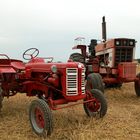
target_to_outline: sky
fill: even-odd
[[[88,45],[91,39],[95,39],[102,40],[102,32],[101,27],[102,17],[105,16],[107,24],[107,38],[125,37],[130,38],[136,39],[137,42],[136,47],[136,51],[135,58],[140,58],[140,7],[139,9],[140,1],[138,0],[80,0],[0,0],[0,53],[6,54],[11,58],[23,60],[22,55],[25,50],[31,47],[38,48],[40,52],[39,57],[54,57],[54,61],[67,61],[71,53],[76,52],[71,49],[74,45],[74,39],[78,37],[85,37],[85,43]]]

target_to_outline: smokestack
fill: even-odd
[[[107,37],[106,32],[106,27],[105,16],[103,16],[102,19],[102,37],[103,41],[106,41],[106,35]]]

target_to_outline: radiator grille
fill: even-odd
[[[118,63],[123,62],[132,62],[133,50],[133,48],[116,48],[115,62],[115,65],[118,65]]]
[[[71,96],[72,95],[77,95],[78,93],[78,69],[76,68],[67,68],[66,71],[66,82],[67,80],[66,85],[66,90],[67,88],[66,93],[66,94]]]
[[[82,80],[81,78],[82,82],[81,80],[81,86],[82,94],[85,94],[85,69],[82,69]]]

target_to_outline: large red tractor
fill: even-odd
[[[78,62],[72,62],[68,61],[67,63],[58,63],[52,62],[53,58],[52,57],[42,58],[36,56],[39,54],[39,50],[35,48],[31,48],[23,53],[23,58],[24,58],[30,61],[28,63],[24,63],[20,60],[10,59],[6,54],[0,54],[1,59],[0,60],[0,110],[2,107],[2,102],[4,97],[9,97],[14,95],[18,93],[26,93],[27,96],[35,96],[38,98],[32,101],[29,108],[29,117],[32,128],[35,133],[41,136],[46,136],[51,134],[53,130],[53,125],[52,114],[51,110],[56,110],[69,107],[78,104],[82,104],[86,114],[90,117],[102,117],[106,114],[107,110],[107,103],[102,91],[95,89],[91,89],[89,84],[91,82],[88,80],[86,85],[87,89],[85,91],[85,69],[83,64]],[[71,105],[67,103],[72,102]],[[60,106],[62,104],[66,105]]]
[[[105,17],[103,17],[102,29],[103,41],[100,42],[102,43],[98,43],[96,39],[91,40],[91,42],[89,46],[87,46],[80,41],[84,39],[85,38],[77,38],[76,41],[81,42],[72,48],[75,49],[81,49],[81,54],[79,53],[74,53],[70,55],[70,59],[74,61],[80,62],[84,64],[86,68],[86,72],[87,78],[89,78],[88,76],[89,72],[93,72],[93,76],[90,78],[93,82],[96,78],[96,75],[99,74],[101,75],[104,83],[106,87],[121,87],[123,83],[130,82],[135,82],[135,87],[136,95],[140,97],[140,74],[136,74],[136,64],[134,61],[133,63],[135,50],[136,42],[134,39],[126,38],[117,38],[106,40],[106,26]],[[87,49],[88,47],[89,51],[87,53]],[[98,86],[97,89],[101,89]]]

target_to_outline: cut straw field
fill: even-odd
[[[105,90],[105,95],[107,99],[108,103],[108,111],[105,117],[101,119],[88,118],[85,113],[82,105],[80,105],[65,109],[56,111],[53,111],[54,129],[53,134],[47,139],[50,140],[116,140],[140,140],[140,98],[136,97],[133,83],[129,83],[123,85],[121,89],[109,89]],[[28,110],[30,102],[35,98],[30,98],[23,94],[19,94],[9,99],[4,98],[3,107],[2,111],[0,115],[0,140],[39,140],[44,138],[40,138],[34,134],[30,126],[28,116]]]

